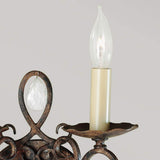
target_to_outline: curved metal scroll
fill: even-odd
[[[52,142],[53,140],[53,139],[44,134],[40,129],[43,124],[45,121],[50,111],[52,102],[52,87],[50,82],[47,76],[43,73],[39,71],[32,71],[28,73],[23,77],[23,78],[20,84],[19,88],[18,97],[21,110],[26,120],[31,128],[31,130],[25,137],[20,140],[23,144],[25,143],[35,135],[37,135],[48,143]],[[38,122],[36,124],[33,120],[27,110],[24,100],[24,89],[27,82],[32,76],[37,76],[41,78],[44,82],[46,86],[47,90],[47,103],[45,107],[45,109]]]
[[[53,147],[54,148],[54,152],[57,154],[53,154],[55,159],[57,159],[57,156],[65,159],[66,157],[66,159],[75,160],[80,160],[81,158],[80,150],[77,143],[76,142],[73,138],[70,137],[72,136],[61,136],[63,137],[59,137],[56,141]],[[67,158],[66,155],[65,156],[61,150],[61,145],[66,143],[69,143],[73,151],[73,157]]]
[[[9,130],[10,127],[12,129],[14,134],[16,134],[16,130],[14,126],[10,124],[7,124],[2,127],[0,127],[0,146],[3,142],[4,143],[8,144],[11,149],[10,153],[7,155],[7,157],[8,160],[13,158],[16,154],[17,150],[16,145],[13,139],[9,137],[5,136],[3,136],[3,132]],[[6,158],[6,157],[4,158],[0,153],[0,158],[1,160],[5,160]]]

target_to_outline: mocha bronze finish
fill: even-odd
[[[12,138],[3,136],[3,132],[9,129],[10,128],[12,128],[15,134],[15,127],[9,124],[2,127],[0,127],[0,146],[3,142],[4,143],[8,144],[8,147],[4,149],[4,150],[0,152],[0,160],[53,160],[51,159],[57,160],[61,159],[62,160],[76,160],[80,159],[80,153],[78,145],[71,137],[61,137],[57,139],[57,140],[47,136],[44,132],[41,131],[41,128],[47,117],[50,111],[52,102],[52,87],[50,82],[47,76],[41,72],[39,71],[31,71],[24,76],[21,82],[19,87],[19,91],[18,95],[20,107],[23,114],[31,129],[29,133],[21,139],[14,141]],[[45,107],[45,109],[38,122],[36,124],[33,120],[27,110],[24,100],[24,92],[25,86],[27,82],[32,76],[37,76],[41,78],[44,82],[47,88],[47,103]],[[73,153],[62,146],[63,143],[68,143],[72,146]],[[30,139],[35,135],[37,135],[42,139],[32,140]]]
[[[82,160],[89,160],[94,155],[99,153],[104,155],[111,160],[118,160],[116,156],[110,151],[106,147],[104,143],[107,139],[111,137],[120,135],[133,130],[139,126],[128,123],[110,123],[110,129],[106,131],[93,131],[89,130],[89,123],[81,123],[73,126],[62,123],[57,126],[56,130],[57,134],[60,127],[65,131],[69,133],[68,136],[62,136],[57,139],[52,138],[48,136],[43,132],[42,132],[41,128],[49,114],[51,108],[52,102],[52,87],[50,82],[47,76],[43,73],[39,71],[31,71],[24,76],[20,84],[19,88],[18,97],[21,110],[24,116],[30,127],[30,131],[27,135],[22,138],[18,140],[14,140],[10,137],[4,136],[4,132],[11,128],[14,134],[16,133],[15,127],[10,124],[4,125],[2,128],[0,125],[0,145],[6,143],[8,146],[0,152],[0,160],[81,160],[81,155],[79,147],[76,141],[72,137],[72,135],[75,135],[83,137],[90,138],[96,142],[94,148],[85,154]],[[44,111],[37,123],[34,122],[27,110],[24,99],[24,94],[25,86],[27,82],[32,76],[37,76],[41,78],[44,82],[47,88],[47,103],[45,107]],[[63,146],[66,142],[71,146],[72,150],[71,152]],[[31,138],[37,134],[41,139],[33,139]]]

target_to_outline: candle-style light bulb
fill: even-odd
[[[92,30],[90,37],[90,53],[92,68],[109,68],[112,56],[112,37],[109,25],[107,20],[102,11],[102,7],[100,6],[98,6],[98,15],[95,23]]]
[[[111,82],[111,73],[110,64],[112,56],[112,38],[110,29],[107,20],[102,11],[102,9],[99,5],[98,10],[98,15],[95,23],[91,32],[90,39],[90,53],[92,69],[91,72],[91,91],[90,122],[90,130],[106,130],[109,128],[110,114],[110,102]]]

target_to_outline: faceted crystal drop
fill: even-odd
[[[47,101],[47,89],[45,84],[41,78],[37,77],[35,77],[29,86],[28,92],[26,94],[26,99],[27,107],[31,108],[33,110],[41,110],[45,108]]]

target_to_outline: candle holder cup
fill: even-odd
[[[104,131],[96,130],[89,130],[89,123],[82,123],[75,125],[68,125],[64,123],[62,123],[58,125],[56,131],[58,133],[59,128],[63,127],[62,128],[64,131],[69,133],[69,137],[71,137],[73,135],[71,134],[76,135],[82,137],[89,138],[96,142],[96,143],[94,146],[94,148],[87,152],[82,159],[83,160],[89,160],[93,156],[96,154],[102,154],[109,158],[111,160],[118,160],[114,153],[107,149],[106,145],[104,144],[107,139],[109,138],[120,135],[124,134],[137,128],[138,128],[138,126],[137,124],[125,123],[110,123],[109,126],[110,126],[108,130]]]

